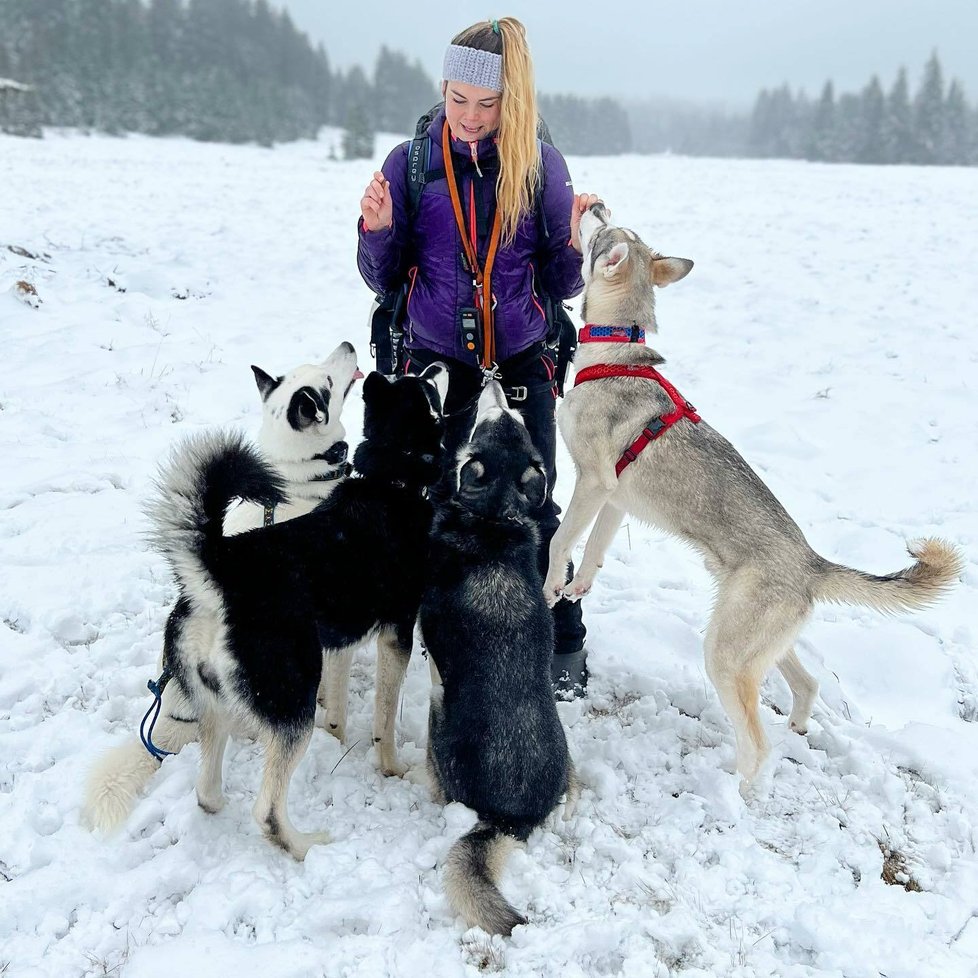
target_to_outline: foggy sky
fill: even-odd
[[[513,0],[499,5],[481,0],[461,0],[448,4],[385,0],[271,0],[276,6],[288,8],[296,27],[324,45],[334,69],[359,63],[370,73],[382,43],[420,59],[431,76],[439,79],[444,49],[453,34],[479,19],[507,14],[519,17],[527,26],[540,90],[627,98],[663,95],[675,98],[726,103],[732,107],[749,107],[759,90],[787,83],[816,97],[827,78],[835,82],[836,92],[860,90],[874,72],[888,91],[901,64],[908,69],[911,92],[917,89],[925,62],[936,47],[945,71],[945,81],[957,76],[971,102],[978,98],[978,2],[974,0],[736,0],[622,0],[588,3],[583,0]]]

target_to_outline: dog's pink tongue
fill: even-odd
[[[353,376],[353,380],[364,379],[364,374],[357,368]]]

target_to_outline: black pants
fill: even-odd
[[[546,578],[549,562],[549,543],[558,526],[560,509],[551,496],[556,479],[556,434],[554,365],[544,344],[538,343],[500,365],[500,381],[506,392],[509,406],[520,413],[534,446],[541,454],[547,474],[548,488],[546,499],[536,514],[540,535],[538,564],[542,577]],[[474,421],[478,397],[483,385],[482,372],[478,367],[422,349],[406,350],[405,373],[417,374],[433,362],[443,362],[449,369],[449,388],[445,406],[447,424],[445,438],[446,458],[453,460],[457,450],[470,435]],[[583,646],[587,632],[582,621],[580,604],[562,599],[554,606],[555,654],[578,652]]]

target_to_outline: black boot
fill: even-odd
[[[585,696],[588,682],[586,635],[587,631],[583,623],[581,613],[581,603],[560,599],[553,608],[555,641],[551,664],[551,677],[558,699],[570,699]]]
[[[551,661],[551,676],[554,689],[557,698],[567,700],[585,696],[588,682],[587,655],[586,645],[574,652],[560,653],[555,652]]]

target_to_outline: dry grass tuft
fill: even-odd
[[[922,888],[909,871],[906,857],[902,853],[892,850],[884,840],[877,840],[883,859],[881,877],[885,883],[902,887],[909,892],[922,892]]]

